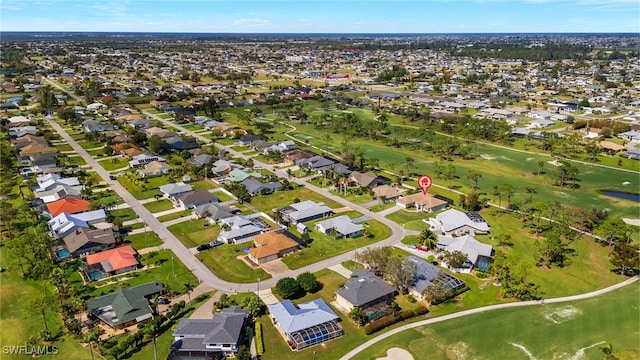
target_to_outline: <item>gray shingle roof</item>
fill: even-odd
[[[339,288],[336,293],[355,306],[361,306],[375,300],[393,293],[396,291],[393,287],[374,275],[364,270],[357,269],[353,273],[343,288]]]
[[[206,350],[206,344],[237,344],[241,336],[242,328],[248,315],[245,310],[237,306],[223,309],[221,313],[215,314],[212,319],[181,319],[176,328],[173,334],[175,337],[184,336],[180,349],[181,351],[193,350]]]

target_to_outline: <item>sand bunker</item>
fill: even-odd
[[[382,357],[375,359],[378,360],[413,360],[414,358],[411,354],[411,353],[404,349],[398,348],[391,348],[387,350],[386,357]]]
[[[563,308],[545,315],[544,316],[546,319],[556,324],[559,324],[571,320],[577,316],[581,314],[581,310],[572,306],[567,306]]]

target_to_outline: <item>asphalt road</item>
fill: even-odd
[[[203,282],[212,288],[234,292],[257,291],[257,283],[242,284],[227,282],[217,277],[198,259],[163,225],[136,199],[117,181],[108,179],[110,174],[75,141],[51,117],[46,117],[46,121],[87,163],[130,207],[142,221],[146,223],[164,243],[164,247],[172,250],[177,257]],[[309,184],[300,179],[294,179],[293,181],[335,201],[362,213],[372,219],[378,220],[391,228],[392,234],[389,238],[358,250],[359,251],[367,248],[391,245],[402,240],[406,234],[405,230],[396,223],[353,203],[333,194],[328,191]],[[313,264],[260,282],[262,288],[272,288],[280,278],[287,276],[294,277],[303,272],[315,272],[354,258],[354,252],[348,252]],[[254,160],[254,163],[270,171],[274,172],[280,177],[287,178],[286,172],[281,170],[274,171],[269,165]],[[223,148],[235,156],[248,158],[248,156],[216,143],[218,147]],[[167,120],[158,119],[164,123],[173,127],[177,127]],[[196,137],[192,131],[183,130],[184,132]]]

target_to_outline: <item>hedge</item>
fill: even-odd
[[[256,350],[258,354],[258,355],[262,355],[264,351],[263,341],[262,334],[262,330],[261,323],[257,321],[255,323],[255,336]]]
[[[404,320],[427,313],[428,311],[427,307],[423,306],[419,306],[415,311],[409,310],[404,310],[395,315],[388,315],[380,318],[366,325],[364,329],[366,335],[369,335],[391,325]]]

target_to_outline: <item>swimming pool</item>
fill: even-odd
[[[107,275],[100,271],[95,270],[87,273],[87,276],[92,280],[98,280],[103,278]]]
[[[64,249],[59,249],[56,251],[56,255],[58,259],[64,259],[68,258],[71,255],[68,250]]]

